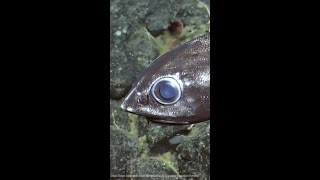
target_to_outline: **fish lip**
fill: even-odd
[[[120,104],[121,109],[122,109],[128,112],[135,114],[135,112],[133,108],[129,106],[128,105],[125,100],[124,102],[122,102],[121,106]]]
[[[176,125],[186,125],[191,124],[190,122],[186,121],[175,121],[169,120],[158,118],[154,118],[146,117],[147,120],[150,121],[154,123],[161,124]]]
[[[127,100],[126,100],[122,102],[120,106],[124,111],[137,115],[145,117],[148,121],[150,121],[154,123],[160,124],[177,125],[185,125],[192,124],[191,122],[185,121],[180,121],[170,120],[155,116],[146,116],[142,114],[136,112],[133,107],[130,107],[127,102]]]
[[[133,104],[132,103],[134,95],[133,97],[134,92],[136,92],[136,88],[134,84],[131,89],[126,96],[125,96],[123,101],[120,106],[121,108],[122,109],[128,112],[133,113],[134,113],[134,107],[132,107]]]
[[[186,125],[191,124],[190,122],[186,121],[179,121],[169,120],[161,118],[148,116],[145,116],[134,111],[133,108],[127,106],[127,105],[124,100],[124,102],[121,104],[121,108],[126,111],[133,114],[145,117],[148,121],[150,121],[154,123],[160,124],[177,125]]]

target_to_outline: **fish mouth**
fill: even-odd
[[[130,113],[141,116],[145,117],[147,120],[153,123],[159,124],[176,125],[185,125],[192,124],[191,122],[183,120],[184,119],[167,119],[162,117],[149,115],[150,116],[147,116],[143,114],[136,111],[134,107],[130,106],[127,100],[124,100],[120,106],[122,109]]]
[[[160,124],[177,125],[186,125],[191,124],[190,122],[186,121],[178,121],[172,120],[161,118],[156,117],[152,116],[145,116],[134,111],[134,109],[132,107],[128,106],[127,105],[124,101],[121,105],[121,108],[126,111],[133,114],[145,117],[147,120],[153,123]]]
[[[121,105],[120,107],[124,110],[131,113],[135,113],[132,107],[128,106],[128,105],[125,100]]]
[[[135,113],[134,107],[135,99],[133,94],[136,92],[136,88],[132,88],[129,92],[125,97],[123,101],[120,106],[122,109],[126,111],[131,113]]]
[[[120,106],[121,108],[122,109],[130,113],[136,114],[136,106],[133,102],[132,104],[133,100],[131,96],[127,96],[121,104]]]
[[[146,117],[147,120],[154,123],[161,124],[176,125],[186,125],[191,124],[190,122],[186,121],[177,121],[165,119],[157,118]]]

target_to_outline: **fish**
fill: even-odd
[[[131,89],[126,96],[120,107],[126,111],[138,115],[143,116],[149,121],[155,123],[174,125],[185,125],[197,123],[210,120],[210,32],[175,48],[172,50],[157,58],[152,62],[147,67],[141,74],[133,84]]]

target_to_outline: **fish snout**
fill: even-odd
[[[124,100],[121,105],[121,108],[126,111],[133,113],[135,112],[133,107],[132,107],[129,105],[127,100]]]

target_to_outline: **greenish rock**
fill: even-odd
[[[152,0],[142,0],[144,1],[138,0],[111,0],[110,3],[110,17],[111,23],[117,20],[117,18],[122,16],[126,17],[126,21],[130,24],[133,24],[142,23],[145,18],[146,14],[150,11],[150,3],[154,1]]]
[[[196,27],[200,25],[207,24],[209,21],[210,16],[209,11],[209,7],[210,1],[182,0],[179,1],[175,0],[168,0],[164,1],[153,1],[150,5],[148,13],[145,20],[146,26],[151,33],[151,34],[158,35],[161,31],[165,30],[169,27],[171,23],[178,20],[182,20],[187,28],[194,30],[192,32],[194,35],[191,37],[196,37],[200,33],[204,34],[203,28],[208,30],[209,26],[204,27]],[[194,28],[190,28],[191,26]]]
[[[144,25],[142,20],[147,13],[149,2],[147,1],[113,0],[110,3],[110,28],[111,26],[110,33],[110,95],[112,99],[118,100],[125,96],[130,89],[133,82],[141,72],[150,62],[158,56],[159,52],[156,44]]]
[[[184,141],[177,146],[179,169],[179,173],[185,175],[197,175],[205,179],[210,176],[210,121],[196,124],[192,129],[190,133],[184,140]]]
[[[126,174],[125,167],[126,164],[130,161],[137,158],[141,155],[142,151],[138,138],[135,137],[126,131],[122,129],[120,129],[114,126],[110,126],[110,175]]]
[[[163,156],[153,157],[142,157],[142,158],[131,161],[126,167],[127,171],[127,176],[136,179],[181,179],[183,178],[179,178],[179,175],[177,169],[176,170],[177,163],[174,158],[175,157],[170,154],[164,154]]]
[[[147,119],[141,116],[139,116],[139,120],[137,124],[137,128],[138,134],[139,137],[144,136],[146,137],[147,132],[146,129],[148,129],[150,124]]]
[[[130,126],[129,122],[128,113],[122,110],[120,106],[121,102],[120,101],[110,100],[110,125],[115,126],[116,128],[125,130],[129,132],[130,130]]]
[[[127,41],[125,44],[126,53],[128,58],[129,63],[130,62],[134,62],[135,66],[134,70],[139,73],[143,70],[158,56],[159,52],[157,45],[154,39],[148,31],[144,28],[139,28],[141,29],[136,29],[132,31],[134,33],[132,33],[127,37]]]
[[[185,136],[183,135],[177,135],[175,136],[170,139],[169,138],[169,143],[175,145],[175,144],[179,144],[184,140]]]
[[[164,1],[152,1],[152,3],[149,9],[151,9],[146,17],[145,21],[147,29],[152,33],[150,34],[156,35],[161,31],[167,29],[170,25],[170,23],[174,21],[178,12],[179,8],[179,2],[175,0],[168,0]]]
[[[159,124],[150,123],[149,128],[145,129],[147,142],[150,149],[150,150],[149,154],[154,155],[165,153],[169,151],[175,151],[176,145],[178,144],[174,144],[170,143],[170,139],[178,135],[185,134],[189,132],[188,127],[191,125],[174,126]]]
[[[182,19],[185,24],[185,26],[182,31],[182,32],[179,36],[180,42],[175,45],[178,46],[193,39],[202,35],[210,31],[210,10],[208,4],[205,3],[201,1],[189,0],[184,0],[184,4],[183,2],[180,7],[180,12],[177,18]]]
[[[110,100],[110,125],[111,125],[117,128],[125,131],[131,133],[131,135],[137,137],[141,137],[146,135],[146,133],[145,129],[148,128],[148,123],[146,119],[144,117],[132,114],[125,111],[120,107],[121,103],[121,101]]]
[[[113,40],[114,44],[110,45],[111,49],[110,54],[110,92],[111,98],[115,99],[119,99],[125,96],[130,89],[133,82],[137,77],[158,55],[159,51],[155,42],[153,38],[146,29],[142,28],[133,30],[129,28],[129,31],[125,34],[119,36],[124,36],[125,41],[121,40]],[[115,36],[117,36],[117,31],[115,31]],[[120,39],[123,37],[114,37]]]

